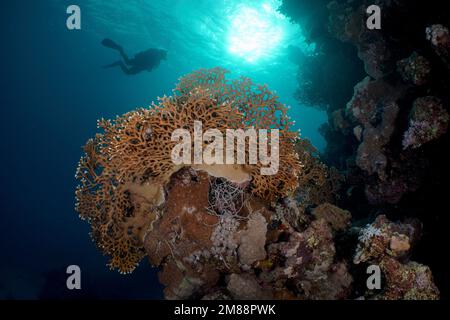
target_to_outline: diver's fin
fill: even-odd
[[[102,68],[110,68],[114,67],[119,66],[121,65],[121,61],[116,61],[116,62],[106,65],[102,66]]]
[[[103,39],[101,43],[102,43],[103,46],[117,50],[122,50],[122,47],[112,40],[108,38],[104,38],[106,39]]]

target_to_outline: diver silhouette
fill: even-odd
[[[151,48],[145,51],[140,52],[135,55],[134,58],[130,59],[125,52],[123,48],[111,39],[106,38],[101,42],[103,46],[116,50],[121,54],[122,60],[117,61],[111,64],[104,66],[104,68],[109,68],[117,66],[121,68],[124,73],[128,75],[134,75],[139,73],[143,71],[151,71],[155,68],[160,64],[161,60],[166,60],[167,54],[166,50]]]

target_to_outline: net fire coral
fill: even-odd
[[[91,223],[91,236],[103,253],[110,257],[109,266],[123,273],[131,273],[145,254],[143,243],[145,236],[152,228],[152,223],[164,214],[165,187],[171,176],[186,165],[174,165],[170,153],[177,142],[171,141],[172,131],[182,128],[192,133],[194,121],[201,121],[205,130],[212,128],[220,130],[244,128],[280,129],[279,150],[280,169],[276,175],[260,175],[260,164],[228,165],[193,165],[194,169],[206,171],[211,175],[224,178],[234,182],[245,182],[246,177],[252,178],[249,187],[253,195],[269,202],[291,194],[298,185],[298,174],[301,164],[293,146],[298,138],[296,133],[289,129],[291,124],[286,112],[287,108],[264,86],[254,85],[248,77],[230,81],[225,79],[226,71],[219,68],[199,70],[181,78],[172,96],[159,99],[159,103],[124,114],[113,121],[101,119],[97,125],[104,131],[88,141],[84,149],[85,153],[79,163],[76,176],[80,183],[76,191],[76,208],[81,218]]]

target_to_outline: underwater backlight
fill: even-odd
[[[283,27],[281,23],[284,17],[278,12],[268,3],[264,3],[258,7],[240,6],[230,18],[230,27],[228,37],[228,48],[229,52],[242,58],[248,62],[255,62],[261,58],[270,55],[283,38]]]
[[[430,320],[428,314],[450,314],[450,266],[445,258],[450,246],[449,195],[450,165],[450,83],[450,10],[445,10],[445,1],[399,0],[18,0],[1,2],[1,34],[4,43],[0,103],[0,135],[3,139],[3,154],[0,158],[0,303],[2,313],[39,312],[64,318],[67,313],[81,320],[98,307],[99,316],[129,319],[144,314],[154,320],[258,320],[289,320],[342,314],[362,320],[393,314],[398,306],[402,319]]]

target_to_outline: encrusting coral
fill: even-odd
[[[440,99],[432,96],[420,97],[414,101],[412,110],[411,110],[408,129],[404,134],[402,143],[404,149],[411,148],[417,148],[428,142],[437,139],[446,133],[450,118],[448,113],[445,109]]]
[[[371,299],[394,300],[430,300],[439,299],[439,291],[433,280],[433,276],[429,267],[409,260],[411,252],[421,235],[421,224],[416,220],[412,220],[402,223],[389,221],[385,215],[379,215],[373,223],[368,225],[360,231],[359,242],[354,259],[354,264],[365,263],[378,264],[385,277],[385,282],[382,292],[378,294],[374,294],[368,290],[365,295]]]
[[[428,80],[430,76],[431,68],[430,62],[424,57],[420,55],[416,52],[413,52],[410,57],[401,60],[397,62],[397,67],[398,71],[405,82],[410,82],[416,85],[421,85],[425,84]]]
[[[343,180],[343,178],[335,168],[326,166],[325,164],[321,162],[318,151],[314,147],[308,139],[299,139],[295,145],[302,167],[298,175],[298,187],[295,194],[299,201],[303,207],[312,206],[316,206],[322,203],[328,202],[332,203],[336,202],[338,196],[337,192]]]
[[[124,273],[131,272],[144,255],[143,241],[152,224],[164,212],[165,186],[172,175],[183,167],[172,162],[171,153],[176,143],[170,139],[173,131],[180,128],[188,130],[192,134],[195,121],[201,121],[204,130],[212,128],[223,132],[227,129],[279,129],[279,171],[273,175],[260,175],[261,163],[240,165],[195,165],[195,169],[206,171],[214,176],[223,177],[234,182],[245,182],[251,175],[250,190],[253,195],[270,202],[287,195],[296,189],[298,182],[297,175],[300,169],[300,163],[294,148],[294,144],[298,137],[296,132],[290,131],[290,121],[286,113],[287,109],[266,87],[253,84],[247,77],[231,81],[225,79],[226,71],[220,68],[198,70],[184,77],[175,88],[173,96],[161,98],[158,104],[154,104],[149,108],[141,108],[118,117],[114,121],[101,119],[97,124],[103,131],[85,145],[85,155],[81,158],[76,175],[80,182],[76,192],[77,202],[76,208],[82,219],[86,219],[91,225],[93,239],[104,253],[111,257],[110,266]],[[203,141],[204,145],[209,141]]]
[[[447,68],[450,69],[450,34],[449,30],[446,26],[439,24],[435,24],[426,28],[426,39],[431,42],[433,48],[436,53],[446,65]]]

